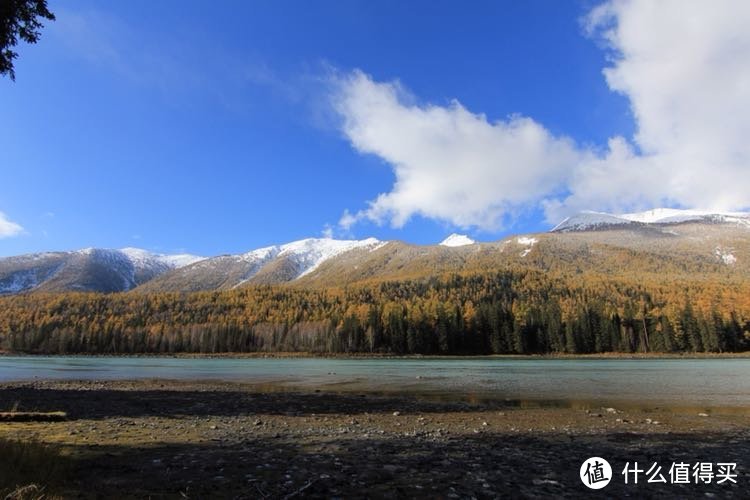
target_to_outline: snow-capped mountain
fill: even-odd
[[[86,248],[81,250],[68,252],[48,252],[4,258],[0,258],[0,294],[15,293],[35,290],[44,291],[76,290],[81,291],[101,291],[108,292],[129,290],[164,273],[200,261],[202,257],[185,254],[173,255],[158,254],[135,248],[126,248],[121,250],[109,249]]]
[[[615,215],[598,212],[585,211],[566,218],[550,231],[555,232],[588,231],[610,228],[615,226],[626,227],[637,227],[647,225],[665,225],[691,222],[714,223],[729,223],[750,228],[750,212],[719,212],[707,210],[689,210],[660,208],[643,212]]]
[[[181,268],[206,258],[189,254],[163,254],[153,253],[142,249],[130,247],[126,247],[118,251],[125,254],[135,267],[141,269],[164,267],[171,269]]]
[[[207,259],[164,275],[144,286],[143,290],[161,290],[165,289],[196,290],[231,289],[247,284],[275,283],[290,282],[304,277],[313,273],[324,263],[352,251],[373,252],[387,244],[374,238],[359,240],[337,240],[329,238],[310,238],[279,245],[265,247],[237,255],[225,255]]]
[[[727,222],[750,226],[750,212],[725,212],[705,210],[681,209],[658,208],[647,211],[638,213],[621,214],[619,217],[630,221],[651,224],[668,224],[694,221],[717,222]]]
[[[606,213],[585,211],[566,218],[551,230],[551,232],[586,231],[616,225],[630,225],[632,221]]]
[[[548,233],[509,236],[497,242],[478,243],[463,235],[453,234],[437,245],[414,245],[398,241],[382,241],[372,238],[361,240],[336,240],[328,238],[313,238],[260,248],[240,254],[203,258],[190,255],[163,255],[132,248],[118,250],[88,249],[72,252],[48,252],[0,259],[0,294],[34,291],[92,291],[179,292],[229,290],[246,286],[289,284],[301,287],[345,286],[360,282],[420,279],[453,273],[481,273],[529,267],[577,275],[584,272],[606,273],[638,272],[685,274],[706,273],[750,279],[750,213],[715,213],[711,211],[660,209],[647,212],[618,215],[584,212],[568,218]]]
[[[370,238],[363,240],[350,240],[316,239],[311,238],[289,243],[280,247],[280,251],[278,255],[281,257],[287,256],[293,259],[298,266],[300,273],[295,277],[298,278],[304,276],[316,270],[322,263],[343,253],[356,249],[365,248],[372,251],[383,246],[385,243],[374,238]]]
[[[470,245],[477,243],[467,236],[455,233],[453,233],[442,241],[439,245],[449,247],[456,247]]]

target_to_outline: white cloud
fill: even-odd
[[[8,219],[4,213],[0,212],[0,238],[4,238],[16,236],[20,234],[24,231],[22,226]]]
[[[358,70],[337,79],[332,104],[343,120],[342,131],[357,151],[382,157],[392,168],[396,179],[391,191],[378,195],[367,208],[354,214],[345,212],[339,225],[346,228],[364,218],[400,227],[417,214],[459,226],[495,230],[507,215],[526,208],[543,207],[551,224],[573,211],[585,209],[618,212],[664,206],[736,210],[750,207],[750,36],[750,2],[612,0],[594,9],[583,21],[587,34],[605,41],[611,66],[602,71],[610,88],[629,98],[638,130],[632,140],[614,136],[602,153],[578,147],[565,137],[557,137],[531,118],[518,116],[494,122],[455,101],[446,106],[420,105],[396,82],[377,82]]]
[[[615,198],[609,205],[614,209],[640,208],[666,204],[719,209],[742,209],[750,206],[750,84],[750,3],[721,1],[713,2],[670,0],[656,2],[649,0],[618,1],[614,0],[597,7],[584,19],[588,34],[601,37],[607,42],[612,65],[603,72],[610,89],[629,97],[637,128],[634,142],[640,152],[618,139],[605,157],[580,165],[569,184],[572,196],[561,203],[578,208],[608,208],[602,197]]]
[[[499,228],[506,214],[541,199],[542,195],[555,189],[564,179],[571,167],[581,161],[582,157],[569,139],[555,137],[532,119],[520,116],[513,116],[504,121],[490,122],[484,115],[472,113],[455,100],[449,106],[417,105],[397,82],[377,83],[359,70],[337,81],[334,105],[343,120],[343,132],[359,152],[378,155],[390,164],[397,178],[391,192],[381,194],[365,209],[353,215],[346,211],[339,224],[346,228],[364,217],[379,223],[389,221],[396,227],[402,227],[414,214],[441,220],[463,227],[474,226],[489,229]]]

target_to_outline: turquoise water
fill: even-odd
[[[454,395],[529,401],[537,400],[622,401],[649,403],[750,407],[750,359],[541,359],[537,358],[375,359],[328,359],[320,358],[260,359],[129,357],[10,357],[0,357],[0,382],[45,379],[106,380],[148,378],[194,380],[227,380],[261,384],[276,383],[282,387],[311,389],[424,393],[449,396]]]

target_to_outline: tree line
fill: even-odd
[[[428,354],[518,354],[636,352],[729,352],[750,350],[750,314],[745,286],[706,282],[672,283],[667,287],[639,282],[568,278],[530,270],[510,271],[364,284],[344,288],[304,289],[287,286],[262,286],[221,292],[96,294],[92,293],[30,294],[0,297],[0,348],[12,352],[55,354],[95,354],[269,352]]]

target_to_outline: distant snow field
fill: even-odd
[[[642,212],[616,215],[600,212],[585,211],[566,218],[551,230],[552,232],[577,231],[588,230],[606,226],[617,225],[644,224],[670,224],[693,221],[700,221],[733,223],[750,228],[750,212],[725,212],[706,210],[658,208]]]

